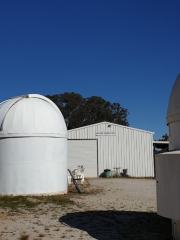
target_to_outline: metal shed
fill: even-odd
[[[97,169],[96,173],[90,177],[96,177],[100,175],[105,169],[109,169],[120,168],[120,172],[123,169],[128,169],[128,175],[135,177],[154,177],[153,145],[153,132],[146,131],[129,127],[116,124],[108,122],[103,122],[91,125],[74,129],[68,131],[68,166],[82,165],[86,168],[85,173],[89,176],[89,171],[87,167],[91,161]],[[96,162],[89,156],[88,149],[88,144],[89,144],[87,140],[97,140],[97,148],[93,149],[95,157],[96,154]],[[76,150],[78,154],[71,154],[74,148],[71,142],[72,140],[77,141],[76,146]],[[90,152],[92,155],[92,148]]]

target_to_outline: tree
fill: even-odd
[[[168,141],[169,139],[169,137],[166,132],[163,136],[162,134],[162,139],[159,139],[159,141]]]
[[[162,150],[158,151],[156,152],[159,153],[160,153],[168,151],[169,147],[169,144],[158,144],[158,148]],[[168,141],[169,139],[169,137],[166,132],[162,137],[162,138],[157,141]]]
[[[119,103],[112,103],[112,104],[108,101],[107,101],[100,97],[94,96],[86,98],[84,98],[79,94],[73,92],[69,93],[66,92],[62,94],[57,94],[52,96],[48,95],[45,97],[47,97],[53,101],[58,107],[62,113],[65,119],[67,126],[68,129],[71,129],[88,125],[101,122],[106,121],[123,125],[128,126],[129,126],[129,124],[127,119],[128,113],[129,115],[128,110],[123,108]]]
[[[52,96],[48,95],[46,96],[56,104],[62,113],[63,115],[68,128],[73,124],[77,125],[78,124],[77,121],[79,121],[80,115],[80,111],[82,108],[84,104],[85,99],[83,99],[81,95],[73,92],[71,93],[67,93],[67,92],[63,94],[57,94]]]

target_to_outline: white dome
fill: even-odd
[[[29,136],[41,136],[62,137],[67,137],[67,130],[64,119],[60,111],[56,105],[49,99],[41,95],[35,94],[31,94],[23,96],[16,97],[0,103],[0,138],[4,137]]]
[[[0,195],[13,195],[44,194],[48,194],[67,193],[67,131],[64,119],[57,106],[49,99],[43,96],[34,94],[16,97],[0,103]]]
[[[176,80],[172,89],[171,94],[169,100],[167,115],[166,117],[167,125],[171,124],[169,123],[180,121],[180,74],[179,74]]]

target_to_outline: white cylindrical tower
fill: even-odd
[[[176,80],[172,89],[171,94],[169,100],[168,109],[166,118],[167,124],[169,128],[169,150],[180,150],[180,74],[179,74]]]
[[[159,215],[172,219],[172,232],[174,240],[180,240],[180,74],[179,74],[172,89],[172,91],[170,96],[167,114],[167,124],[169,128],[169,148],[170,152],[165,153],[156,155],[156,169],[157,191],[157,211]]]
[[[40,194],[50,194],[67,193],[67,131],[64,119],[60,111],[54,103],[46,97],[36,94],[30,94],[28,95],[16,97],[0,103],[0,195],[17,195]]]

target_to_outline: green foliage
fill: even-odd
[[[158,148],[162,150],[158,151],[156,152],[159,153],[160,153],[168,151],[169,146],[167,145],[169,144],[158,144]],[[166,132],[162,137],[163,138],[158,140],[160,141],[169,141],[169,137]]]
[[[89,125],[97,123],[104,121],[106,121],[127,126],[129,126],[129,124],[127,119],[128,113],[129,115],[128,110],[123,108],[119,103],[112,103],[112,104],[108,101],[107,101],[100,97],[94,96],[86,98],[84,98],[79,94],[73,92],[71,93],[67,93],[67,92],[63,94],[58,94],[51,96],[49,95],[45,97],[47,97],[53,101],[58,107],[62,113],[65,119],[68,129],[72,129],[75,128]]]
[[[160,141],[168,141],[169,139],[169,137],[167,133],[166,133],[161,137],[163,138],[158,140]]]

